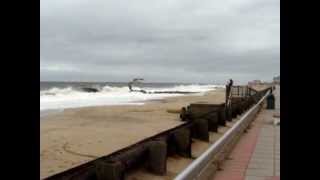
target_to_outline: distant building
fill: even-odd
[[[280,84],[280,76],[280,75],[273,78],[273,82],[277,84]]]

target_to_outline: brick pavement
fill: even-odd
[[[275,94],[277,101],[275,110],[268,110],[264,109],[260,112],[248,131],[248,132],[243,135],[231,153],[229,160],[227,160],[221,165],[222,170],[218,171],[213,178],[215,180],[280,180],[280,126],[275,126],[273,123],[274,119],[274,115],[279,113],[280,107],[280,100],[278,100],[280,96],[280,87],[277,87]]]

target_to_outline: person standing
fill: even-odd
[[[231,87],[233,86],[233,81],[231,78],[226,86],[226,95],[228,98],[231,91]]]
[[[229,86],[231,87],[233,84],[233,80],[231,78],[229,81]]]
[[[225,114],[228,120],[231,120],[232,116],[231,118],[231,94],[230,96],[231,92],[231,89],[233,84],[233,80],[231,79],[230,79],[226,86],[226,92],[225,107]]]

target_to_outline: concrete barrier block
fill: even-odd
[[[166,174],[167,166],[166,167],[167,153],[167,145],[165,141],[160,141],[154,141],[150,142],[149,146],[148,163],[148,170],[153,173],[158,175],[162,175]]]
[[[208,120],[204,119],[197,119],[195,122],[194,129],[195,133],[194,134],[195,138],[197,138],[201,140],[209,142],[209,135]]]
[[[174,139],[176,146],[176,150],[178,154],[184,157],[186,157],[190,158],[191,156],[191,140],[192,142],[191,135],[191,130],[186,128],[184,129],[178,130],[178,131],[174,133]]]
[[[222,126],[226,126],[226,120],[225,111],[225,107],[221,107],[219,110],[218,114],[219,114],[218,124]]]
[[[113,161],[106,161],[100,160],[96,162],[95,163],[95,168],[97,180],[123,180],[124,178],[124,165],[119,161],[111,162]]]
[[[218,113],[210,113],[212,114],[208,115],[206,119],[208,120],[208,130],[212,132],[218,132]]]

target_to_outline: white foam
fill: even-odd
[[[145,94],[138,92],[129,92],[128,87],[121,87],[103,86],[100,92],[94,93],[89,93],[76,90],[70,87],[66,88],[54,88],[44,91],[40,91],[40,110],[56,109],[60,109],[91,106],[108,105],[142,105],[144,101],[156,99],[162,99],[167,97],[180,96],[184,96],[181,94],[168,94],[164,93],[158,94]],[[198,92],[203,93],[212,90],[220,86],[214,85],[181,85],[170,88],[146,88],[144,89],[151,92],[158,91],[179,91]]]

